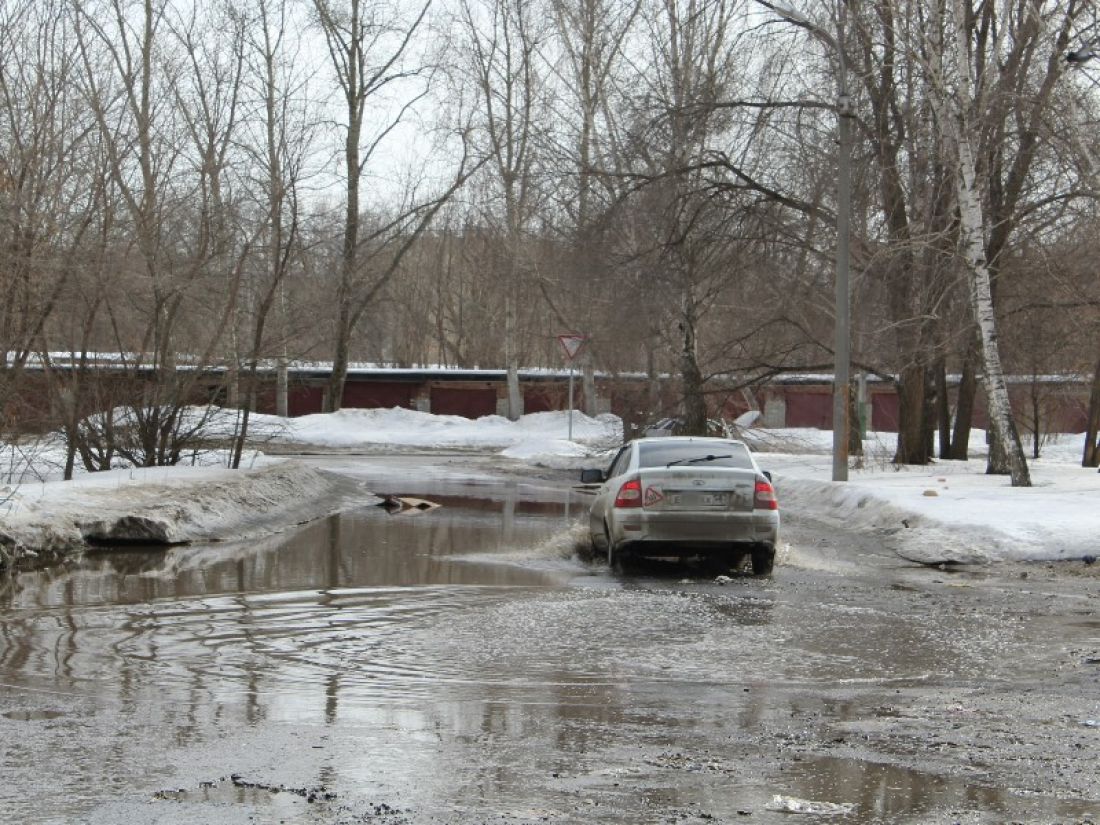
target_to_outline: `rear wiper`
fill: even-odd
[[[682,464],[691,464],[732,458],[733,456],[729,454],[723,455],[710,455],[681,459],[672,461],[666,464],[666,468]]]

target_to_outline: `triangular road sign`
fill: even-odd
[[[567,360],[572,361],[580,351],[587,339],[587,335],[571,333],[556,336],[565,353]]]

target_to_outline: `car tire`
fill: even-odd
[[[755,545],[751,552],[751,560],[753,575],[762,576],[770,575],[773,571],[775,556],[775,549],[773,545]]]

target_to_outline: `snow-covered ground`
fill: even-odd
[[[1100,555],[1100,476],[1094,468],[1082,468],[1083,435],[1054,435],[1042,446],[1040,459],[1029,461],[1033,484],[1032,488],[1011,488],[1009,477],[985,475],[987,449],[984,430],[972,432],[969,462],[939,461],[928,467],[891,465],[897,437],[890,433],[874,433],[867,439],[862,467],[850,470],[848,483],[831,482],[831,433],[817,430],[750,431],[745,435],[756,447],[760,464],[774,473],[784,510],[801,510],[850,529],[877,533],[903,557],[923,562],[983,563],[1005,561],[1079,559]]]
[[[1041,459],[1031,462],[1033,488],[1012,488],[1007,477],[985,475],[985,433],[974,432],[969,462],[938,462],[929,467],[896,467],[889,462],[895,445],[893,434],[871,434],[862,466],[851,470],[849,483],[831,482],[831,432],[751,429],[745,433],[763,467],[773,472],[785,512],[800,512],[875,536],[906,558],[926,562],[989,563],[1004,560],[1075,560],[1100,555],[1100,473],[1080,466],[1082,436],[1060,436],[1044,445]],[[0,488],[0,551],[19,546],[57,546],[134,529],[175,541],[233,537],[276,520],[285,523],[292,508],[333,496],[333,480],[304,464],[261,458],[256,468],[243,473],[205,466],[110,471],[69,481],[25,481]],[[622,423],[613,416],[588,417],[574,413],[571,441],[567,413],[542,413],[525,416],[515,423],[495,415],[476,420],[408,411],[348,409],[335,414],[286,419],[256,415],[253,430],[265,443],[344,450],[401,448],[463,450],[496,455],[503,464],[521,463],[565,469],[605,465],[622,438]],[[54,472],[43,458],[39,475]],[[56,455],[47,449],[42,453],[56,464]],[[35,467],[33,456],[23,462]]]
[[[73,480],[32,483],[0,488],[0,561],[42,553],[67,554],[97,542],[127,541],[151,544],[165,544],[246,538],[336,509],[348,485],[299,461],[262,461],[251,469],[235,471],[216,467],[168,467],[123,469],[84,475]]]
[[[458,416],[436,415],[399,408],[386,409],[347,409],[331,414],[317,414],[288,419],[262,415],[254,416],[251,426],[256,432],[268,434],[273,442],[334,448],[376,447],[381,446],[489,451],[508,457],[534,462],[553,463],[565,459],[586,457],[595,449],[605,449],[622,442],[622,422],[615,416],[607,415],[591,418],[579,412],[573,414],[571,439],[568,413],[559,412],[536,413],[523,416],[517,421],[494,415],[472,420]]]

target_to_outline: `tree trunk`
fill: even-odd
[[[974,161],[964,123],[958,136],[959,171],[957,185],[960,225],[960,239],[968,271],[972,309],[978,325],[987,404],[994,441],[991,446],[987,473],[998,473],[1001,468],[994,461],[999,448],[1013,487],[1031,487],[1030,474],[1014,420],[1000,356],[989,269],[985,256],[982,208],[977,196]]]
[[[337,335],[331,372],[324,401],[324,412],[331,413],[340,410],[342,406],[342,398],[348,369],[349,355],[350,323],[350,307],[345,303],[339,307],[339,317],[337,323]]]
[[[967,460],[969,443],[977,385],[974,363],[974,353],[972,348],[964,359],[957,395],[954,426],[951,441],[951,452],[947,457],[953,460]]]
[[[1100,466],[1100,443],[1098,443],[1098,433],[1100,433],[1100,360],[1098,360],[1095,368],[1091,386],[1082,463],[1082,467],[1095,467]]]
[[[945,358],[940,358],[935,367],[936,397],[936,414],[939,436],[939,456],[942,460],[951,458],[952,448],[951,415],[949,394],[946,371],[946,362]]]
[[[899,405],[898,440],[894,463],[924,465],[928,463],[929,457],[926,453],[925,426],[923,421],[925,408],[924,400],[926,379],[924,366],[914,364],[906,367],[902,370],[897,390]]]
[[[647,416],[651,416],[660,411],[662,402],[659,377],[657,371],[655,346],[652,336],[646,343],[647,404],[648,402]]]
[[[599,412],[599,407],[593,365],[591,359],[586,353],[582,367],[582,383],[584,399],[584,413],[590,417],[595,417]]]
[[[1043,426],[1042,403],[1042,397],[1041,390],[1036,379],[1032,383],[1030,396],[1031,412],[1032,458],[1037,460],[1040,456],[1040,438]]]
[[[937,398],[934,368],[930,366],[924,370],[925,383],[922,416],[921,415],[923,453],[926,458],[926,463],[930,463],[935,455],[935,437],[936,429],[935,406]]]
[[[863,446],[861,416],[858,406],[859,393],[855,381],[849,385],[849,390],[847,398],[848,410],[848,455],[862,457],[864,453]]]
[[[696,331],[697,317],[693,298],[689,295],[684,299],[680,328],[682,335],[681,371],[683,407],[685,418],[684,435],[706,436],[707,432],[707,413],[704,389],[704,380],[698,363]]]
[[[682,359],[683,403],[685,419],[683,435],[705,436],[707,432],[707,414],[702,376],[697,364],[694,352],[689,353],[685,350]]]

